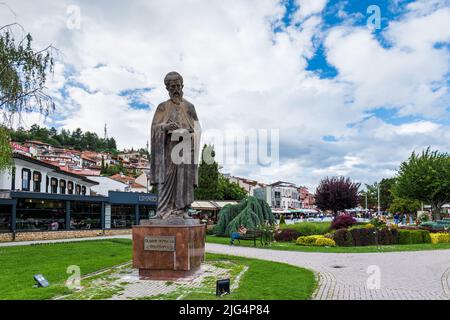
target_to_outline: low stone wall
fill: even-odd
[[[116,230],[82,230],[60,231],[54,231],[32,232],[17,232],[15,236],[15,241],[19,242],[20,241],[48,240],[76,238],[97,237],[119,235],[126,235],[131,234],[131,229],[118,229]],[[13,241],[13,233],[0,233],[0,242],[9,242]]]

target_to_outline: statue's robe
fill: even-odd
[[[151,147],[150,170],[150,184],[158,186],[158,197],[157,216],[166,218],[172,214],[174,210],[186,210],[194,200],[194,186],[198,186],[198,163],[200,128],[197,115],[193,104],[183,99],[179,106],[170,100],[162,103],[158,106],[154,116],[151,128]],[[172,132],[163,130],[163,126],[171,122],[176,122],[180,128],[188,130],[191,134],[188,136],[191,140],[190,147],[190,152],[191,156],[187,163],[175,164],[172,160],[171,154],[173,149],[180,141],[172,141]]]

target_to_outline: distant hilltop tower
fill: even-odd
[[[106,140],[108,138],[107,129],[107,124],[105,121],[104,132],[104,139]]]

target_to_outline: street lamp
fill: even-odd
[[[378,182],[377,186],[378,200],[378,216],[380,216],[380,185]]]

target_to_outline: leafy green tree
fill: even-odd
[[[367,194],[367,202],[368,208],[375,209],[378,207],[378,185],[380,189],[380,206],[381,210],[387,210],[392,203],[393,197],[391,190],[392,187],[395,182],[395,178],[384,178],[380,182],[376,182],[371,185],[366,184],[366,190],[360,193],[360,204],[365,206],[365,200]]]
[[[10,167],[12,159],[12,151],[10,147],[10,140],[9,131],[4,127],[0,126],[0,172]]]
[[[219,174],[219,178],[218,193],[219,195],[217,199],[224,200],[237,200],[239,201],[243,199],[247,196],[247,192],[238,184],[234,182],[232,182],[227,178],[221,174]]]
[[[32,49],[32,37],[29,33],[21,40],[17,41],[13,32],[13,28],[19,26],[18,23],[0,27],[0,109],[11,116],[18,113],[37,111],[46,115],[54,109],[54,104],[53,100],[46,92],[45,86],[47,78],[47,73],[53,71],[53,58],[52,56],[53,48],[50,46],[42,50],[37,51]]]
[[[53,71],[52,47],[50,46],[42,50],[37,51],[32,48],[32,38],[30,34],[26,34],[24,38],[17,41],[14,35],[13,28],[19,26],[17,23],[0,27],[0,111],[3,115],[3,119],[0,120],[0,149],[2,153],[0,157],[0,168],[5,168],[10,166],[12,153],[10,145],[10,137],[9,132],[6,127],[11,126],[14,116],[26,112],[39,112],[46,115],[54,109],[54,103],[52,99],[46,92],[45,85],[47,78],[47,73]]]
[[[389,208],[388,209],[390,213],[415,213],[421,208],[421,204],[420,201],[400,198],[394,198]]]
[[[202,152],[201,162],[198,169],[198,187],[194,191],[194,195],[196,200],[216,200],[221,199],[219,191],[219,168],[218,164],[214,159],[215,154],[213,146],[204,145]]]
[[[412,153],[408,160],[402,163],[398,171],[398,176],[392,189],[393,193],[396,197],[414,200],[418,200],[431,205],[434,217],[438,220],[441,218],[440,212],[442,207],[445,203],[450,202],[450,155],[447,153],[441,153],[438,151],[430,151],[430,146],[420,154]]]

